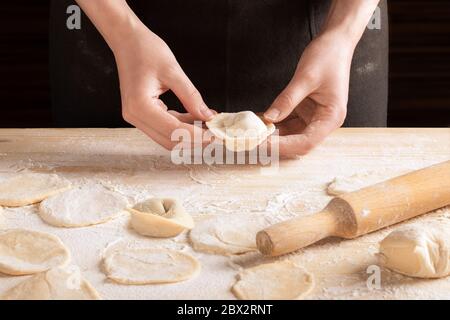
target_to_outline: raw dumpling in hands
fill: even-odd
[[[254,149],[264,141],[269,136],[275,132],[275,125],[271,123],[266,123],[254,113],[250,111],[243,111],[236,113],[223,113],[216,115],[213,119],[206,123],[206,125],[213,134],[216,137],[223,141],[227,149],[235,152],[250,151]]]

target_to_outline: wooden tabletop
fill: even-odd
[[[194,217],[205,214],[261,213],[272,216],[274,222],[297,216],[311,214],[321,209],[332,198],[326,194],[326,186],[337,176],[348,176],[359,173],[382,172],[388,178],[409,170],[417,169],[450,159],[450,129],[387,129],[354,128],[338,130],[309,155],[295,159],[282,160],[278,171],[271,176],[263,175],[257,165],[174,165],[170,160],[170,153],[157,145],[136,129],[0,129],[0,179],[24,170],[56,173],[80,184],[92,180],[110,184],[119,191],[137,200],[152,196],[173,196],[181,199],[187,209]],[[256,253],[238,257],[225,257],[193,252],[203,266],[201,274],[196,278],[180,284],[148,286],[130,286],[116,285],[107,281],[99,269],[99,252],[109,243],[120,237],[154,244],[169,240],[157,240],[140,237],[127,227],[128,217],[119,218],[112,222],[88,228],[64,229],[47,226],[36,214],[36,206],[4,210],[0,228],[26,228],[40,230],[58,235],[72,251],[74,264],[80,266],[84,275],[98,290],[104,298],[136,299],[208,299],[233,299],[230,289],[240,268],[269,261]],[[379,241],[398,226],[394,226],[354,240],[327,240],[284,258],[292,259],[303,265],[315,275],[317,285],[309,299],[331,298],[335,299],[374,298],[398,299],[409,298],[450,298],[450,278],[428,281],[414,280],[383,270],[382,289],[369,291],[366,284],[368,266],[377,264],[376,254]],[[444,209],[412,221],[418,223],[450,217],[449,209]],[[24,279],[24,277],[0,277],[0,293]],[[176,243],[190,247],[185,238],[179,238]]]

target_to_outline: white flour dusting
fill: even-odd
[[[133,203],[152,197],[175,197],[181,200],[189,213],[195,216],[209,214],[264,213],[276,222],[292,217],[308,215],[321,210],[331,198],[326,193],[327,184],[337,176],[349,176],[386,167],[393,173],[423,167],[448,159],[449,150],[444,148],[430,156],[427,147],[434,142],[432,138],[411,134],[405,135],[401,143],[394,139],[383,139],[383,145],[374,138],[373,142],[362,135],[350,138],[333,137],[307,157],[282,162],[278,176],[264,177],[256,166],[174,166],[164,152],[148,142],[145,137],[137,138],[123,134],[119,144],[109,136],[73,137],[54,146],[55,152],[47,154],[25,150],[32,153],[12,153],[2,149],[0,161],[0,181],[17,172],[24,170],[58,174],[78,185],[94,182],[101,183],[128,197]],[[0,208],[0,228],[28,228],[57,235],[72,252],[73,263],[81,268],[85,277],[105,299],[233,299],[230,289],[240,269],[275,260],[263,257],[258,253],[229,257],[199,253],[192,250],[185,232],[173,239],[153,239],[140,236],[129,227],[129,215],[124,215],[102,225],[72,229],[58,228],[45,224],[37,214],[37,205],[20,208]],[[427,281],[417,281],[382,269],[382,285],[380,290],[368,290],[366,283],[368,266],[377,264],[376,255],[379,241],[398,226],[393,226],[353,240],[327,239],[320,243],[283,257],[300,263],[316,276],[317,287],[308,299],[392,299],[413,298],[450,299],[450,278]],[[109,282],[99,268],[101,254],[105,247],[119,238],[146,246],[165,247],[187,251],[198,259],[202,265],[202,271],[196,278],[178,284],[138,286],[124,286]],[[443,209],[434,213],[412,220],[411,223],[433,222],[438,223],[439,219],[450,219],[450,209]],[[26,277],[0,277],[0,294],[20,282]],[[38,137],[34,137],[34,148],[40,149]],[[349,144],[358,145],[357,149],[345,148]]]

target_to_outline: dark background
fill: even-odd
[[[389,127],[419,127],[448,126],[450,122],[450,0],[430,1],[415,1],[389,0],[390,18],[390,68]],[[48,41],[49,1],[8,0],[0,2],[0,127],[52,127],[52,122],[50,106],[48,64]]]

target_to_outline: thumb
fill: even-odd
[[[186,110],[197,119],[201,120],[206,121],[210,120],[215,114],[212,110],[208,108],[203,99],[200,93],[193,84],[180,67],[178,72],[171,78],[171,85],[169,85],[170,90],[171,89],[181,102]]]
[[[294,77],[288,85],[280,94],[274,101],[267,111],[264,113],[264,117],[268,120],[272,122],[279,122],[285,119],[310,93],[310,89],[306,81],[301,79],[297,79]]]

